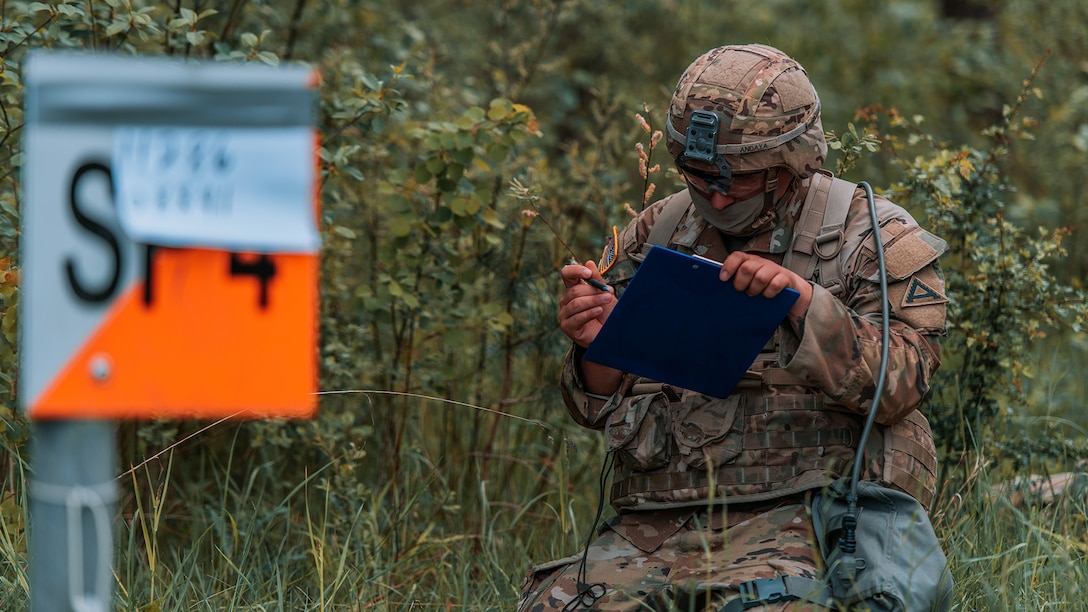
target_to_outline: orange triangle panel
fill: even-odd
[[[138,283],[114,303],[103,324],[65,366],[29,411],[34,418],[222,418],[312,417],[316,408],[317,364],[318,255],[278,255],[236,254],[214,250],[156,248],[148,281]]]

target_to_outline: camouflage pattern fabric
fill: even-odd
[[[555,610],[620,610],[624,611],[717,610],[738,595],[737,584],[753,579],[792,576],[816,579],[819,569],[811,518],[804,500],[795,498],[769,503],[731,509],[667,510],[619,514],[602,527],[600,537],[589,546],[583,582],[592,593],[579,598],[579,588],[582,554],[532,569],[523,582],[518,612],[541,612]],[[827,608],[797,600],[750,608],[754,610],[823,610]]]
[[[570,351],[560,384],[569,413],[581,425],[604,430],[616,457],[617,483],[628,483],[612,491],[616,509],[651,509],[700,504],[711,496],[750,503],[824,486],[848,470],[863,419],[871,407],[880,360],[881,332],[878,322],[882,298],[875,269],[876,248],[864,194],[858,190],[849,208],[840,256],[845,292],[838,298],[817,284],[800,330],[784,324],[731,398],[716,399],[672,389],[673,400],[663,401],[662,386],[630,375],[604,406],[593,413],[580,381],[579,350]],[[887,263],[892,321],[889,369],[875,432],[867,449],[865,477],[906,492],[928,507],[934,489],[936,458],[928,423],[916,409],[940,360],[939,337],[944,334],[946,301],[938,259],[947,247],[943,241],[922,229],[906,211],[878,196],[879,236]],[[804,179],[785,199],[777,226],[750,238],[729,238],[706,223],[692,207],[681,219],[668,243],[670,248],[721,261],[733,250],[744,250],[780,263],[793,241],[793,227],[811,179]],[[620,296],[636,269],[644,243],[667,200],[688,197],[684,190],[651,206],[618,235],[613,264],[604,277]],[[718,486],[700,478],[705,456],[714,467]]]
[[[820,116],[818,97],[803,68],[780,50],[764,45],[720,46],[700,56],[685,71],[677,85],[670,104],[667,143],[674,159],[683,149],[682,139],[693,111],[702,110],[717,113],[723,125],[718,144],[752,144],[751,150],[724,156],[734,173],[752,172],[777,166],[787,166],[797,177],[806,178],[821,167],[828,153]],[[755,144],[787,133],[801,126],[808,127],[801,134],[781,146],[765,147]]]

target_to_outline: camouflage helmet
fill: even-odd
[[[733,173],[752,172],[774,167],[786,167],[798,178],[807,178],[822,166],[827,154],[827,147],[820,118],[820,103],[816,92],[802,67],[783,52],[770,46],[754,45],[724,46],[707,52],[695,60],[680,78],[670,104],[667,125],[667,142],[671,155],[679,162],[685,150],[688,131],[693,112],[713,113],[721,126],[715,149]]]

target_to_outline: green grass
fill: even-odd
[[[363,439],[330,456],[305,447],[305,439],[336,419],[331,413],[313,423],[224,423],[197,436],[181,436],[177,428],[151,423],[136,432],[146,438],[177,436],[186,441],[119,476],[123,497],[115,539],[116,607],[120,610],[290,610],[511,609],[517,599],[519,582],[532,561],[566,554],[581,541],[596,497],[595,487],[587,496],[570,494],[580,482],[568,456],[574,441],[555,430],[502,417],[497,434],[504,443],[521,442],[485,458],[472,448],[457,448],[458,456],[442,459],[414,432],[408,432],[418,443],[405,445],[393,480],[380,474],[389,467],[387,449]],[[25,531],[0,532],[0,575],[4,576],[3,608],[26,606]],[[580,431],[571,431],[587,444],[579,451],[596,457],[601,450]],[[24,504],[14,505],[19,523],[25,525]],[[479,480],[486,461],[492,480]],[[284,430],[295,438],[272,443]],[[11,481],[6,487],[22,488],[21,482]],[[417,418],[433,408],[418,408]]]
[[[530,564],[575,553],[583,542],[597,503],[601,450],[597,436],[567,423],[560,407],[554,405],[547,422],[477,414],[472,409],[420,402],[395,415],[404,437],[399,458],[389,456],[390,444],[365,428],[334,443],[328,438],[345,411],[366,409],[362,400],[331,402],[315,422],[125,425],[126,454],[143,453],[152,460],[131,463],[118,478],[123,495],[115,538],[116,609],[136,611],[179,610],[510,610],[516,602],[519,582]],[[933,517],[957,580],[958,610],[1088,610],[1088,549],[1085,501],[1077,497],[1055,507],[1014,507],[996,487],[1005,474],[974,462],[952,467]],[[18,446],[8,446],[0,517],[0,607],[19,610],[27,606],[25,476]],[[497,436],[489,454],[479,452],[494,422]],[[456,431],[460,444],[433,428],[434,422]],[[442,420],[449,410],[457,413],[452,421]]]
[[[1088,584],[1088,543],[1085,539],[1085,501],[1082,497],[1054,507],[1014,507],[983,473],[978,473],[976,481],[938,510],[935,518],[956,579],[962,610],[1088,610],[1084,585]]]

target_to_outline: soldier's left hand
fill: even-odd
[[[798,274],[772,261],[750,253],[735,251],[728,256],[724,262],[719,276],[722,281],[731,281],[736,289],[753,296],[760,295],[770,298],[777,296],[784,289],[789,287],[798,291],[801,295],[789,313],[801,317],[807,309],[812,296],[812,286]]]

